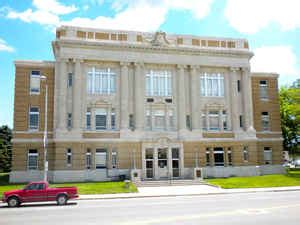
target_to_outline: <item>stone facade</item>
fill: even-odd
[[[240,39],[213,38],[184,35],[170,35],[163,32],[149,33],[90,29],[63,26],[57,29],[56,39],[52,44],[55,57],[54,62],[36,61],[16,61],[14,128],[13,151],[13,168],[10,178],[11,183],[42,179],[44,166],[43,143],[45,96],[45,81],[48,85],[48,144],[49,180],[54,182],[96,180],[116,180],[121,175],[129,176],[135,174],[141,179],[168,179],[193,178],[195,168],[202,168],[204,177],[247,176],[283,172],[282,161],[282,139],[280,125],[277,79],[279,75],[264,73],[251,73],[249,61],[253,55],[249,48],[247,40]],[[46,76],[47,81],[40,80],[40,91],[34,94],[30,92],[32,71],[39,71],[39,75]],[[37,129],[30,129],[30,124],[35,122],[35,117],[31,118],[29,111],[32,106],[39,108]],[[30,158],[29,151],[34,150],[34,156]],[[262,118],[268,120],[263,123]]]

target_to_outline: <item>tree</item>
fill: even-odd
[[[298,150],[299,145],[298,145],[300,134],[300,88],[290,87],[291,88],[283,87],[280,90],[280,104],[281,122],[282,132],[284,140],[283,143],[284,150],[288,150],[293,156]]]
[[[7,126],[1,126],[0,129],[0,173],[1,171],[5,172],[9,172],[11,168],[12,152],[12,146],[11,142],[12,136],[12,130]]]

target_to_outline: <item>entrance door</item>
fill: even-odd
[[[180,176],[179,165],[179,148],[172,148],[172,175],[174,178],[178,178]]]
[[[168,178],[168,148],[158,148],[158,169],[159,177],[162,178]]]
[[[146,178],[149,179],[153,179],[154,173],[154,159],[153,154],[154,150],[152,149],[146,149],[146,155],[145,153],[146,163]]]

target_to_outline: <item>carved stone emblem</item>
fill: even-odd
[[[166,33],[161,31],[157,31],[154,35],[152,40],[149,42],[154,46],[165,46],[170,44],[166,37]]]

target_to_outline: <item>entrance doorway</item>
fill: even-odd
[[[153,149],[146,149],[146,155],[145,153],[146,163],[146,178],[149,179],[153,179],[154,175],[154,158],[153,153],[154,153]]]
[[[164,179],[169,177],[168,162],[168,148],[159,148],[158,151],[158,172],[159,178]]]

